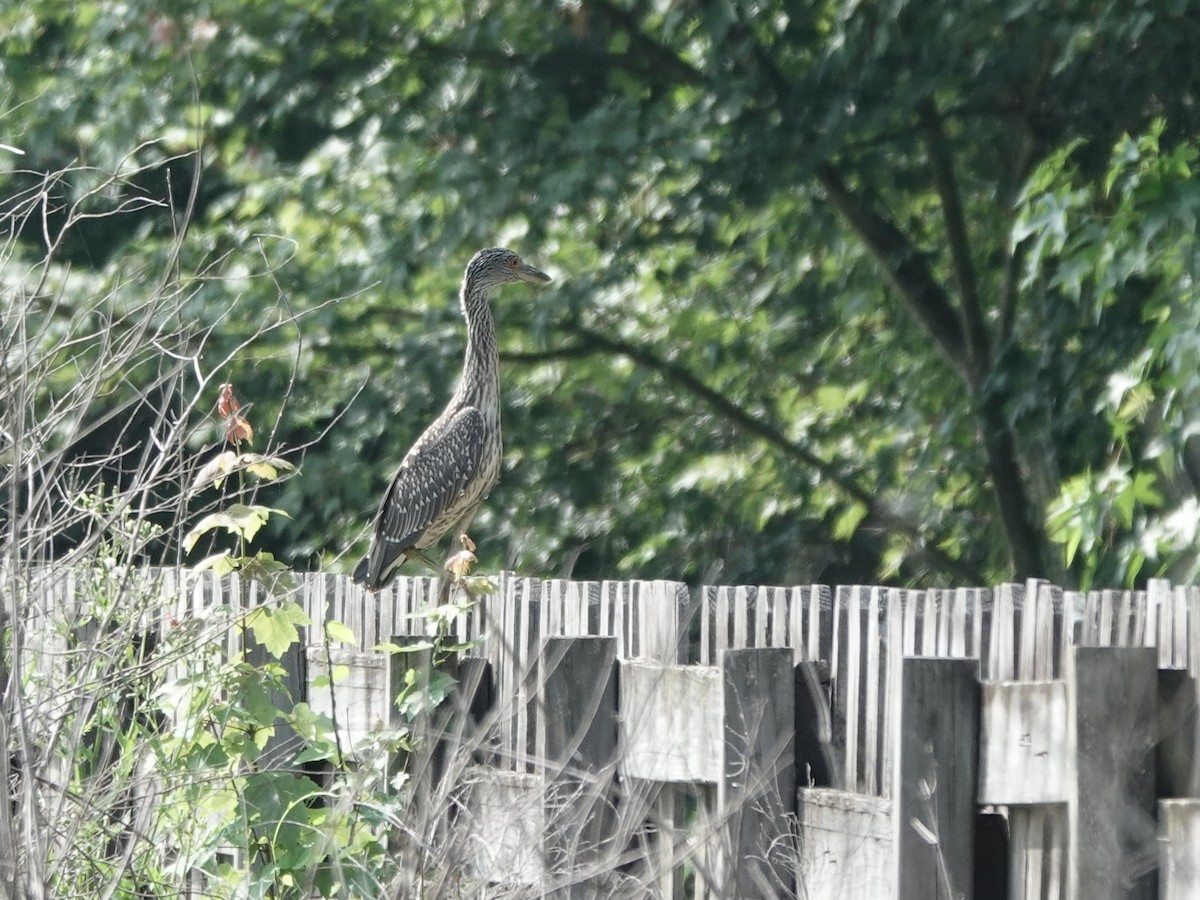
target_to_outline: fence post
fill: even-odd
[[[1160,837],[1161,845],[1161,900],[1191,900],[1200,895],[1200,800],[1167,799],[1159,802]]]
[[[546,812],[545,857],[550,879],[547,896],[558,898],[586,898],[606,895],[606,877],[623,848],[610,845],[617,831],[611,790],[617,755],[617,638],[607,637],[548,637],[544,642],[541,657],[541,695],[546,739]]]
[[[902,660],[901,669],[895,776],[894,842],[897,877],[897,900],[972,900],[974,875],[974,840],[980,696],[979,662],[967,659],[911,657]]]
[[[724,742],[724,776],[718,787],[718,810],[728,832],[728,870],[725,896],[741,898],[791,896],[795,890],[793,829],[796,800],[795,742],[795,685],[791,647],[726,650],[722,657]]]
[[[1158,726],[1156,734],[1159,740],[1156,755],[1156,796],[1164,798],[1200,798],[1200,756],[1196,753],[1200,744],[1200,715],[1198,709],[1200,694],[1196,680],[1186,670],[1172,669],[1158,669]]]
[[[1071,716],[1069,733],[1075,764],[1075,777],[1069,791],[1068,812],[1070,838],[1068,898],[1150,900],[1156,896],[1154,870],[1156,832],[1154,823],[1155,757],[1158,681],[1156,649],[1144,647],[1074,647],[1070,655],[1067,675]]]

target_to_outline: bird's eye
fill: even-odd
[[[520,263],[520,259],[516,256],[513,256],[508,259],[508,266],[513,269],[516,269]]]

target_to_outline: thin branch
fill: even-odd
[[[649,348],[622,341],[581,326],[575,326],[570,329],[580,338],[580,342],[556,350],[503,355],[507,362],[537,363],[606,353],[623,356],[635,363],[658,374],[675,386],[684,389],[726,420],[773,446],[795,461],[817,472],[849,498],[863,505],[876,523],[909,536],[917,553],[939,571],[977,584],[983,577],[975,569],[934,546],[927,545],[919,527],[893,512],[871,491],[846,474],[837,466],[790,438],[775,426],[737,404],[710,386],[688,369],[659,355]]]

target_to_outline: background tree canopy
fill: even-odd
[[[548,291],[506,290],[495,301],[504,357],[506,472],[473,529],[485,564],[536,573],[758,582],[979,583],[1035,574],[1083,584],[1194,574],[1200,464],[1194,444],[1200,383],[1196,223],[1200,134],[1200,14],[1187,1],[1042,3],[648,2],[605,0],[535,4],[305,0],[180,4],[28,1],[0,11],[0,143],[0,196],[41,196],[45,214],[23,220],[15,253],[38,260],[72,200],[98,217],[79,221],[52,256],[62,289],[49,316],[87,316],[115,284],[132,305],[165,272],[174,273],[211,366],[232,353],[219,379],[234,382],[263,441],[294,447],[301,473],[270,499],[293,517],[274,520],[266,541],[300,566],[348,569],[398,457],[452,391],[464,338],[454,293],[465,261],[478,246],[509,245],[556,276]],[[148,374],[130,370],[94,401],[90,423],[63,423],[60,443],[82,453],[143,434],[108,415],[154,387]],[[129,171],[118,187],[87,193],[102,174]]]

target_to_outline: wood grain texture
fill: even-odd
[[[894,821],[897,875],[897,900],[971,900],[973,878],[975,799],[980,693],[978,661],[919,657],[905,659],[902,665],[894,797],[896,804]]]
[[[1066,681],[988,682],[982,685],[979,787],[978,803],[999,805],[1067,802],[1071,788],[1071,769],[1068,764],[1068,692]]]
[[[895,900],[895,866],[892,822],[893,802],[833,789],[801,789],[798,793],[798,812],[800,843],[796,896],[803,898],[836,898],[840,900]]]
[[[650,663],[630,662],[621,664],[619,683],[621,718],[625,746],[619,766],[623,775],[661,782],[692,782],[717,783],[723,775],[722,750],[722,691],[720,670],[715,667],[689,666],[666,666]]]
[[[1163,900],[1194,900],[1200,896],[1200,800],[1167,799],[1159,802],[1160,843],[1161,851],[1160,890],[1159,897]]]
[[[795,849],[792,843],[788,815],[794,808],[796,792],[794,733],[795,717],[792,654],[788,648],[727,650],[722,659],[724,742],[724,774],[719,786],[719,811],[728,828],[729,878],[723,897],[742,898],[785,896],[793,890]]]
[[[1093,648],[1077,647],[1072,650],[1068,672],[1072,703],[1074,785],[1069,805],[1070,852],[1069,895],[1094,900],[1151,900],[1154,896],[1153,862],[1157,856],[1154,821],[1155,739],[1157,692],[1157,653],[1153,648],[1129,647]]]

